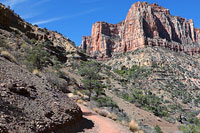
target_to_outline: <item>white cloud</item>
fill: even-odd
[[[69,16],[58,17],[52,18],[45,20],[43,20],[31,23],[34,25],[37,24],[35,25],[40,25],[53,22],[56,21],[64,19],[67,19],[80,16],[91,13],[99,9],[92,9],[90,10],[89,10],[82,12]]]
[[[34,7],[44,3],[50,2],[52,0],[39,0],[41,1],[37,2],[31,6]]]
[[[7,0],[4,2],[2,3],[6,5],[6,6],[10,6],[12,8],[16,5],[24,2],[28,0]]]
[[[65,17],[55,17],[57,18],[52,18],[45,20],[38,21],[33,23],[34,26],[35,24],[38,25],[44,24],[56,21],[63,19]]]
[[[13,9],[15,9],[21,10],[21,18],[22,17],[24,19],[29,19],[37,16],[41,14],[41,12],[39,13],[38,11],[34,10],[34,7],[48,2],[52,0],[38,0],[33,3],[31,1],[32,0],[4,0],[2,3],[7,6],[9,6]],[[21,5],[19,4],[25,3],[26,1],[26,5],[29,7],[30,11],[29,9],[28,12],[20,9],[22,9],[23,8],[21,7],[25,5]],[[17,9],[15,6],[17,6],[18,5]],[[31,5],[30,2],[32,3]]]

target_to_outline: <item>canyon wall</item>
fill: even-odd
[[[126,18],[123,22],[116,24],[111,24],[104,22],[98,22],[93,25],[92,30],[92,36],[86,36],[82,37],[82,43],[79,47],[82,49],[88,54],[99,59],[103,59],[111,57],[112,55],[134,50],[139,48],[143,48],[146,46],[160,46],[168,48],[175,51],[182,51],[186,53],[191,54],[200,53],[200,30],[194,27],[194,24],[192,20],[187,20],[181,17],[175,16],[170,15],[170,11],[156,4],[150,4],[146,2],[137,2],[131,6],[128,13]]]

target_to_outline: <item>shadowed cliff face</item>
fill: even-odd
[[[187,21],[186,19],[176,16],[171,16],[169,10],[159,6],[156,4],[149,4],[146,2],[138,2],[133,4],[130,9],[125,20],[118,24],[109,24],[105,22],[98,22],[93,25],[92,29],[92,33],[91,37],[87,36],[82,38],[82,43],[80,47],[89,54],[95,57],[100,58],[105,58],[110,57],[114,54],[122,53],[127,51],[131,51],[136,49],[145,47],[145,45],[154,46],[160,46],[168,48],[175,51],[182,51],[191,54],[200,53],[200,30],[195,28],[192,20]]]

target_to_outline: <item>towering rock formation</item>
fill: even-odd
[[[125,20],[118,24],[109,24],[105,22],[98,22],[93,25],[92,29],[92,33],[91,37],[89,36],[84,36],[82,39],[82,43],[79,48],[83,49],[87,53],[95,57],[100,58],[105,58],[110,57],[114,54],[130,51],[134,50],[138,48],[142,48],[147,45],[152,46],[160,46],[169,48],[176,51],[182,51],[191,54],[200,53],[200,30],[195,28],[192,20],[187,21],[186,19],[176,16],[171,16],[169,10],[159,6],[156,4],[150,4],[146,2],[138,2],[133,4],[130,9]]]

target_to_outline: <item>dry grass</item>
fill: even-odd
[[[17,64],[17,61],[14,56],[7,51],[1,51],[1,56],[2,56],[8,60],[12,62]]]
[[[83,95],[80,91],[77,91],[77,95],[81,97],[84,97],[84,93]]]
[[[42,77],[42,73],[37,69],[34,69],[32,73],[37,76],[40,77]]]
[[[96,108],[91,109],[97,113],[100,111],[98,110],[100,109]]]
[[[111,114],[112,118],[111,119],[115,121],[117,121],[117,115],[113,113]]]
[[[112,119],[112,114],[109,113],[109,115],[108,113],[106,117],[110,119]]]
[[[144,131],[140,130],[139,129],[138,133],[144,133]]]
[[[91,109],[100,115],[106,117],[115,121],[117,120],[117,116],[113,113],[110,113],[109,111],[102,109],[96,108]]]
[[[111,113],[106,110],[99,110],[98,114],[102,116],[107,117],[109,115],[111,115],[109,114]]]
[[[106,117],[115,121],[117,120],[117,115],[113,114],[115,113],[110,113],[110,112],[104,109],[95,108],[91,109],[100,115]]]
[[[86,107],[87,104],[84,100],[80,99],[79,98],[76,102],[79,104],[85,105]]]
[[[128,123],[124,120],[121,121],[122,125],[127,126],[128,126]]]
[[[140,131],[139,125],[133,120],[131,120],[129,124],[129,128],[132,132],[136,132],[135,133]]]

